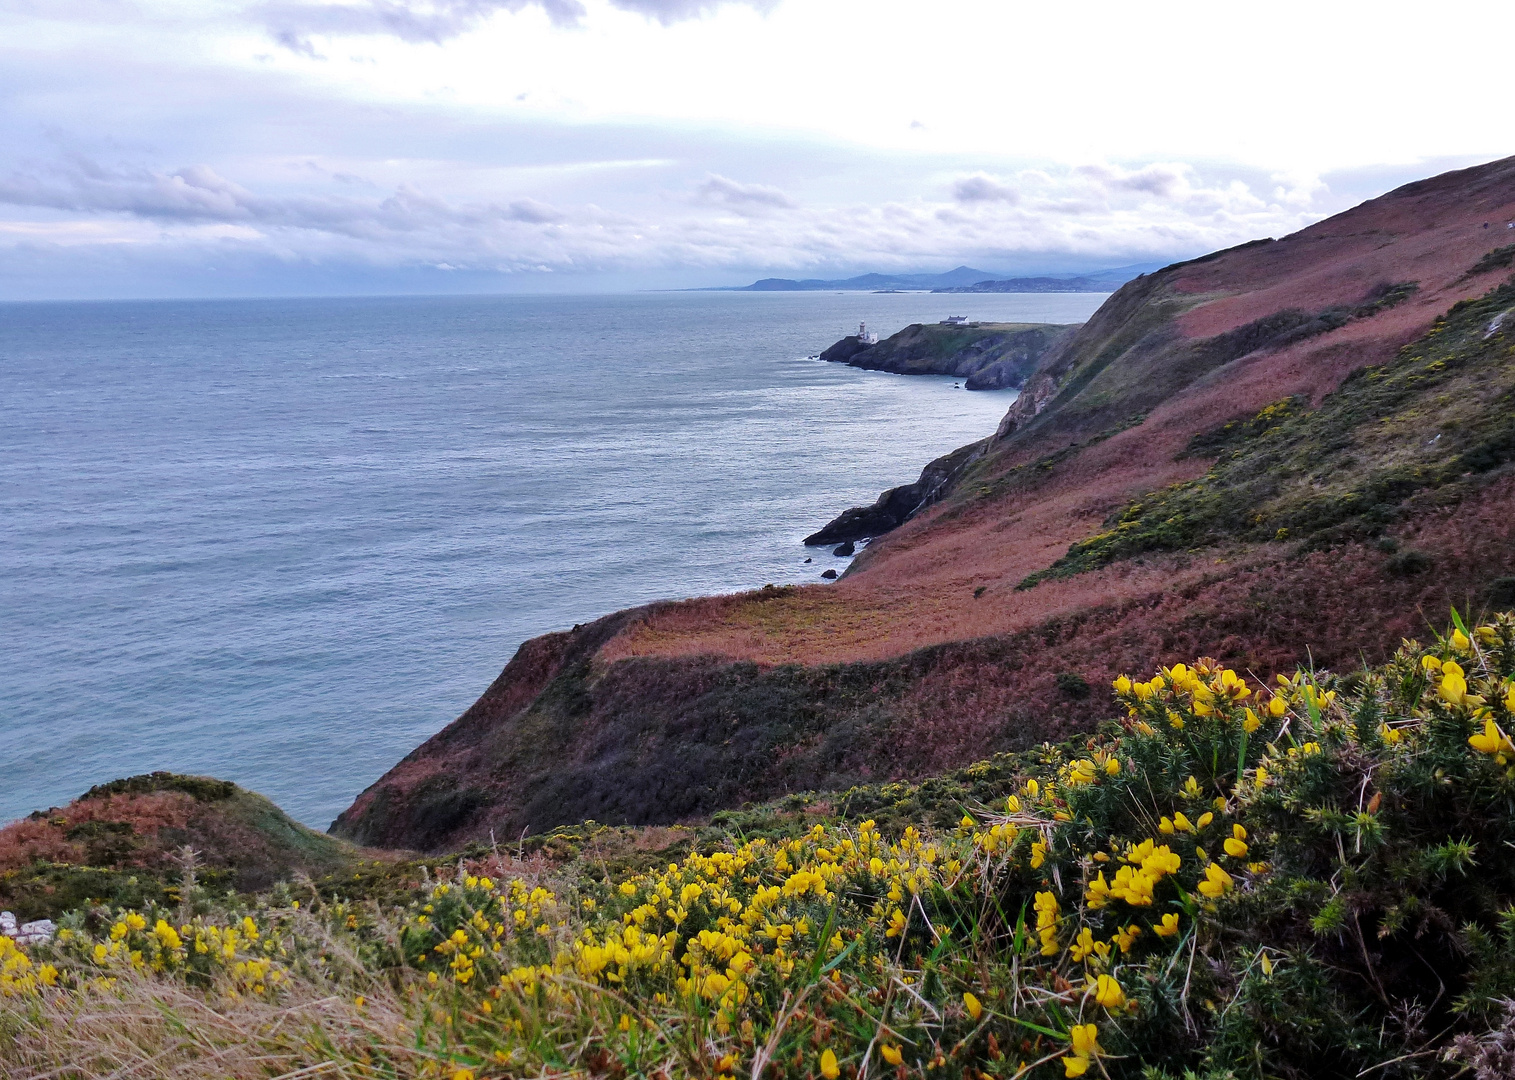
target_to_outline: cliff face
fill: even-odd
[[[935,374],[964,378],[967,390],[1003,389],[1020,386],[1053,344],[1068,334],[1075,327],[1055,324],[978,323],[966,327],[935,324],[913,324],[874,345],[864,345],[856,335],[842,339],[819,355],[821,360],[844,363],[858,368],[902,374]]]
[[[789,791],[912,776],[1086,729],[1111,709],[1105,689],[1112,675],[1205,653],[1262,677],[1300,662],[1343,667],[1377,659],[1447,611],[1515,600],[1515,428],[1515,286],[1507,287],[1515,238],[1515,158],[1413,184],[1281,240],[1258,242],[1152,273],[1123,286],[1087,324],[1049,344],[1007,418],[902,525],[869,546],[835,586],[784,589],[650,606],[528,644],[476,706],[377,782],[336,822],[335,831],[372,843],[435,848],[583,819],[659,823]]]

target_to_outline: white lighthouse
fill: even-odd
[[[858,338],[861,345],[872,345],[878,343],[879,339],[879,335],[875,332],[868,332],[865,321],[859,323]]]

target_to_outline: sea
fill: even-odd
[[[322,830],[368,784],[471,704],[526,639],[647,601],[808,582],[846,561],[800,541],[839,512],[915,478],[927,460],[992,432],[1015,393],[963,391],[954,379],[866,372],[812,358],[863,321],[882,334],[952,315],[999,321],[1082,322],[1104,294],[885,294],[680,292],[603,296],[527,296],[0,304],[0,822],[60,804],[109,779],[160,769],[223,777],[265,794],[302,822]]]

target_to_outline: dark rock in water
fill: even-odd
[[[804,561],[806,563],[810,563],[814,561],[811,557],[807,557]]]
[[[889,532],[944,495],[960,474],[986,451],[988,439],[958,449],[929,463],[915,483],[886,490],[872,506],[849,508],[819,531],[805,538],[804,545],[821,546],[869,539]]]
[[[871,347],[862,342],[856,334],[843,338],[819,354],[818,358],[824,361],[846,363],[859,353]]]
[[[856,547],[854,542],[850,540],[839,545],[833,550],[832,554],[837,557],[849,557],[855,554]]]
[[[825,579],[835,579],[839,576],[835,569],[828,569],[821,574],[821,577]]]

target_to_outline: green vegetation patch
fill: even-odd
[[[100,799],[120,795],[144,795],[162,792],[177,792],[189,795],[200,802],[213,802],[231,798],[237,791],[236,784],[211,778],[158,771],[115,780],[91,788],[80,798],[84,800]]]
[[[1477,300],[1458,303],[1424,336],[1383,366],[1355,371],[1316,410],[1307,412],[1297,400],[1274,403],[1254,416],[1196,436],[1188,452],[1222,454],[1206,476],[1149,493],[1111,517],[1104,532],[1076,544],[1052,566],[1021,581],[1019,589],[1097,568],[1147,552],[1189,549],[1222,541],[1308,540],[1314,546],[1377,536],[1401,516],[1409,499],[1432,491],[1455,500],[1469,482],[1515,461],[1515,341],[1499,327],[1490,332],[1491,320],[1515,302],[1515,284],[1506,283]]]
[[[1469,277],[1494,270],[1507,269],[1515,264],[1515,244],[1494,249],[1482,256],[1469,270],[1465,276]]]

